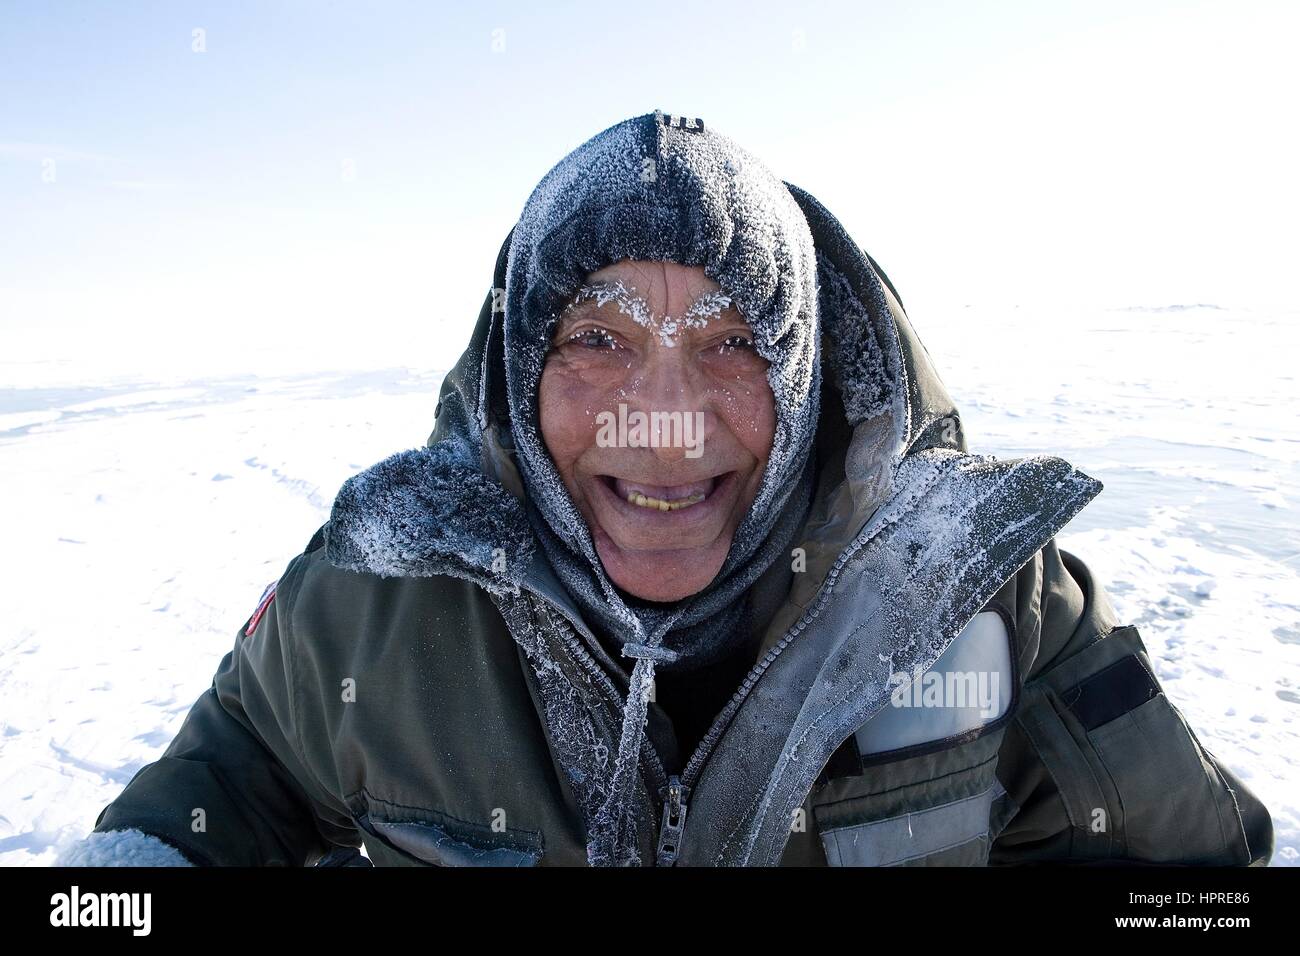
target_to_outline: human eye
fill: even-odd
[[[741,351],[755,351],[755,345],[752,339],[748,336],[737,333],[728,336],[719,346],[719,351],[725,354]]]
[[[611,350],[617,348],[618,344],[612,334],[603,328],[593,327],[576,332],[568,336],[565,340],[566,344],[573,343],[584,349],[591,350]]]
[[[767,361],[760,354],[753,336],[742,331],[725,330],[702,347],[700,354],[700,360],[717,373],[728,377],[734,375],[757,373],[769,367]]]

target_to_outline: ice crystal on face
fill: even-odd
[[[658,334],[660,343],[666,347],[675,347],[679,334],[688,329],[702,329],[732,303],[730,297],[717,289],[702,293],[680,318],[665,314],[661,320],[656,320],[649,304],[633,289],[627,288],[621,280],[584,283],[566,310],[565,315],[585,301],[594,300],[598,309],[613,301],[622,313],[633,319],[637,324]]]
[[[666,316],[661,329],[661,341],[668,345],[674,344],[673,338],[685,329],[703,329],[725,309],[730,305],[730,297],[719,291],[713,290],[704,293],[695,300],[681,318]]]
[[[569,308],[573,308],[585,301],[594,300],[597,308],[603,307],[610,302],[614,302],[622,313],[632,318],[637,324],[653,330],[657,324],[648,303],[631,289],[626,288],[621,280],[588,283],[584,283],[575,297]]]

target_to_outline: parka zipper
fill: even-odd
[[[687,811],[686,799],[687,794],[678,775],[670,776],[664,797],[665,801],[656,858],[656,866],[671,866],[675,863],[680,847]]]
[[[684,802],[702,774],[707,759],[752,689],[760,678],[782,652],[818,616],[829,600],[836,581],[846,564],[855,557],[863,545],[878,532],[887,515],[881,515],[879,508],[866,520],[862,529],[841,552],[818,589],[816,600],[752,668],[694,751],[681,775],[678,799],[681,803],[680,826],[684,826],[686,806]],[[680,832],[674,836],[675,848],[666,861],[658,865],[672,866],[680,852]],[[659,794],[665,803],[665,819],[669,819],[669,812],[673,805],[673,795],[670,789]]]
[[[750,671],[694,751],[681,775],[668,776],[651,740],[646,736],[645,745],[651,757],[651,770],[655,777],[658,797],[664,804],[656,857],[656,866],[674,866],[680,852],[689,794],[702,773],[704,765],[728,725],[758,680],[782,652],[818,615],[829,599],[835,580],[865,541],[878,531],[874,513],[859,534],[842,551],[818,591],[818,598]],[[609,677],[580,642],[565,642],[598,681],[599,685],[612,695],[621,711],[623,703]],[[543,596],[538,595],[547,606],[568,618],[564,611]]]
[[[782,652],[818,615],[828,601],[836,580],[846,564],[855,556],[864,542],[877,531],[874,523],[869,520],[866,527],[841,553],[819,588],[817,599],[782,636],[755,665],[714,722],[695,750],[682,773],[680,783],[683,794],[688,795],[702,774],[706,762],[726,729],[756,683]],[[669,861],[660,865],[673,865],[678,854],[676,850]],[[684,826],[685,808],[683,803],[681,811],[681,821]],[[666,815],[669,804],[666,800],[665,807]],[[677,836],[679,849],[681,836]]]

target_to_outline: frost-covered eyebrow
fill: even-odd
[[[652,310],[642,297],[624,286],[621,280],[584,283],[562,314],[562,318],[581,316],[612,301],[619,305],[620,311],[630,315],[639,322],[644,318],[652,319]]]
[[[674,336],[684,328],[701,328],[732,305],[731,298],[719,290],[706,291],[696,298],[681,317],[665,316],[662,321],[656,320],[647,302],[639,295],[624,286],[622,280],[612,280],[584,284],[561,315],[561,320],[575,320],[584,316],[594,308],[598,308],[612,301],[618,305],[620,312],[628,315],[641,326],[658,331],[664,345],[672,345]]]

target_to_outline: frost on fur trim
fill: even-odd
[[[887,304],[877,282],[872,284],[869,293],[870,301],[865,303],[855,294],[850,283],[834,266],[824,254],[819,253],[819,290],[827,351],[825,358],[833,382],[842,398],[848,423],[853,425],[892,411],[902,378],[896,333],[890,337],[885,330],[891,328]]]
[[[345,481],[335,500],[326,533],[328,558],[336,567],[388,577],[447,574],[469,579],[493,591],[515,591],[533,553],[534,543],[526,528],[522,505],[502,485],[482,473],[471,460],[467,442],[449,439],[430,446],[397,453]]]

